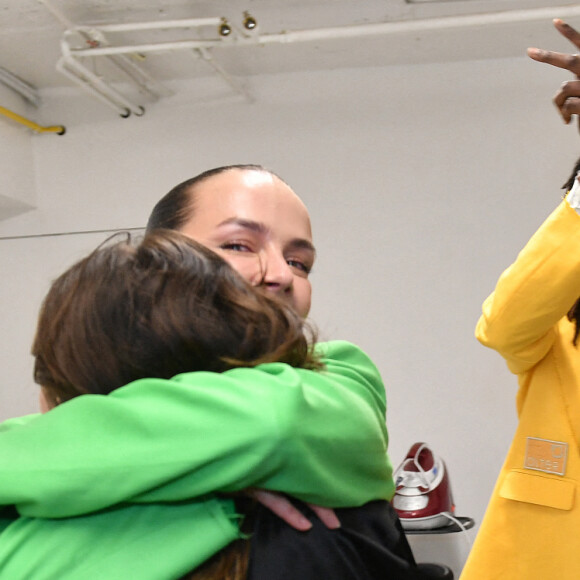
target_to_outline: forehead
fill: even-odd
[[[192,233],[216,227],[228,220],[236,219],[257,222],[274,234],[311,240],[312,236],[309,214],[304,204],[288,185],[277,177],[265,171],[232,169],[206,179],[197,185],[193,191],[193,210],[191,218],[184,228]]]

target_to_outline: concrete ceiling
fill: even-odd
[[[293,42],[261,42],[257,39],[221,40],[216,28],[120,32],[106,33],[111,45],[138,45],[173,41],[202,39],[215,41],[208,51],[217,64],[235,78],[284,72],[523,56],[528,45],[567,51],[567,45],[551,27],[552,17],[562,17],[572,24],[580,25],[580,4],[539,0],[235,0],[206,2],[195,0],[0,0],[0,65],[40,89],[74,85],[54,67],[61,56],[60,44],[65,28],[72,26],[99,27],[103,25],[198,18],[225,17],[236,28],[242,29],[243,13],[248,10],[258,23],[260,36],[264,38],[315,29],[311,40],[295,37]],[[141,67],[161,82],[211,75],[216,73],[193,49],[129,54]],[[101,74],[99,56],[82,59],[97,74]],[[326,29],[334,30],[330,38],[322,38]]]

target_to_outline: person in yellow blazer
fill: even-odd
[[[539,579],[578,580],[580,573],[580,351],[575,343],[576,324],[566,316],[580,295],[580,215],[565,199],[534,235],[515,261],[501,276],[495,290],[483,305],[483,313],[477,325],[476,336],[483,344],[496,350],[506,359],[509,369],[518,376],[519,388],[516,404],[520,423],[500,474],[475,543],[461,576],[462,580]],[[580,186],[576,184],[574,194],[578,193]]]
[[[501,276],[494,291],[484,302],[483,311],[476,328],[476,337],[483,344],[498,351],[505,359],[509,369],[518,376],[519,389],[516,400],[519,423],[508,454],[497,481],[477,538],[461,575],[461,580],[577,580],[580,576],[580,337],[580,184],[577,178],[578,164],[569,183],[567,196],[542,225],[520,253],[515,261]],[[568,98],[580,96],[580,82],[574,81],[562,87],[555,100],[566,122],[571,120],[570,106],[578,106]],[[528,54],[536,60],[571,70],[572,56],[529,49]],[[560,20],[555,20],[555,27],[580,49],[580,34]]]

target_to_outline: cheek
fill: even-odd
[[[259,285],[262,280],[262,275],[260,261],[257,255],[253,254],[246,255],[242,253],[236,254],[216,252],[222,255],[220,256],[245,279],[255,286]]]
[[[311,304],[311,298],[312,290],[310,280],[303,278],[297,278],[294,283],[294,300],[296,309],[300,316],[306,318],[310,310]]]

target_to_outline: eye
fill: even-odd
[[[299,260],[293,259],[287,259],[286,261],[288,265],[292,268],[304,273],[304,274],[308,275],[311,271],[312,267],[303,262]]]
[[[252,248],[247,244],[242,242],[227,242],[220,245],[220,249],[227,250],[235,252],[253,252]]]

